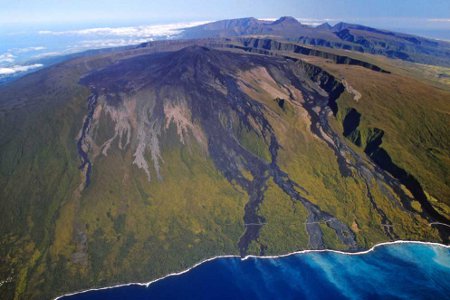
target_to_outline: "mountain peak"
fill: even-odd
[[[180,53],[199,53],[207,51],[211,51],[209,50],[211,49],[203,46],[197,45],[193,45],[182,48],[176,52]]]
[[[340,31],[346,29],[356,29],[365,30],[369,30],[373,29],[373,28],[366,26],[355,24],[343,22],[340,22],[338,23],[331,28],[336,31]]]
[[[285,16],[281,17],[277,20],[272,23],[273,25],[278,24],[284,23],[291,24],[300,24],[300,23],[296,18],[289,16]]]
[[[316,28],[318,29],[329,30],[333,28],[328,22],[324,22],[326,23],[323,23],[317,26]]]

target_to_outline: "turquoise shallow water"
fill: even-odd
[[[364,254],[350,255],[331,252],[311,252],[276,258],[250,258],[243,260],[236,258],[220,258],[206,262],[181,275],[167,277],[148,286],[132,285],[86,292],[61,298],[66,300],[99,299],[300,299],[450,299],[450,249],[442,246],[411,243],[381,245],[373,251]]]

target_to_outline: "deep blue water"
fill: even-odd
[[[305,299],[450,299],[450,249],[439,245],[409,244],[391,244],[378,247],[370,253],[359,255],[348,255],[330,252],[298,254],[280,258],[271,259],[251,258],[244,260],[237,258],[220,258],[202,264],[181,275],[168,277],[152,284],[147,287],[136,285],[87,292],[61,298],[65,300],[106,299]]]

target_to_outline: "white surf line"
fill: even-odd
[[[250,259],[272,259],[288,257],[294,255],[312,253],[322,253],[327,252],[339,254],[355,256],[367,254],[375,250],[376,248],[389,245],[400,244],[419,244],[426,245],[437,246],[445,248],[450,249],[450,245],[432,242],[415,241],[397,240],[399,241],[386,242],[380,243],[373,246],[370,249],[358,252],[348,252],[337,250],[328,249],[308,250],[302,250],[280,255],[268,256],[262,256],[248,255],[243,258],[237,255],[221,255],[212,257],[204,260],[195,264],[191,267],[182,271],[178,272],[174,272],[146,283],[133,283],[119,284],[111,286],[98,288],[94,288],[66,294],[56,297],[55,300],[57,300],[67,296],[71,296],[84,293],[93,291],[97,291],[115,288],[120,287],[132,286],[134,285],[147,287],[152,284],[169,277],[172,277],[184,274],[197,267],[204,263],[218,259],[225,258],[239,258],[243,261]]]
[[[430,225],[428,226],[436,225],[440,225],[448,227],[450,227],[450,225],[444,223],[438,222],[433,222],[428,224]]]

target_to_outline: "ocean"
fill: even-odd
[[[171,275],[147,285],[134,284],[84,292],[59,298],[66,300],[129,299],[302,299],[450,299],[450,248],[435,244],[413,243],[391,243],[377,246],[374,250],[355,254],[347,254],[331,251],[297,253],[285,256],[265,258],[251,257],[244,259],[233,257],[218,258],[204,262],[183,273]]]

